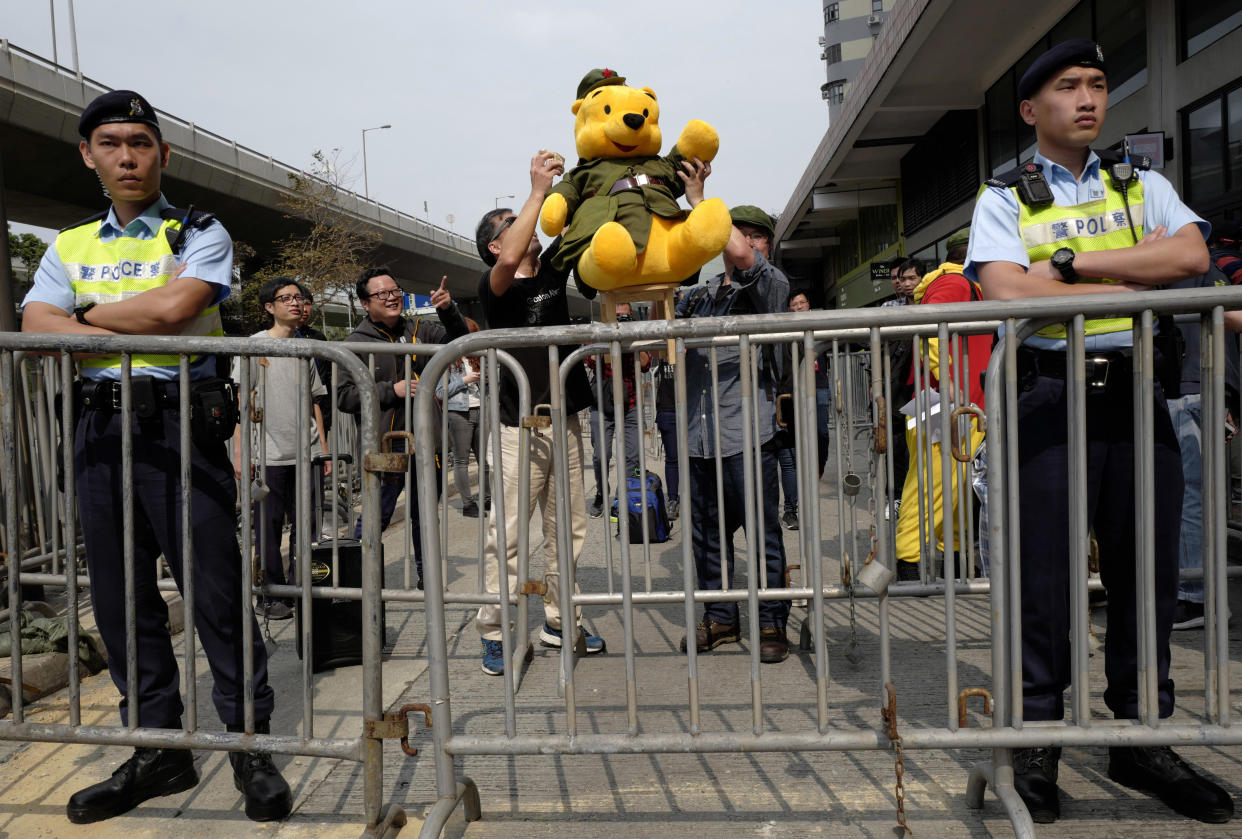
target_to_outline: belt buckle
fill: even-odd
[[[1095,391],[1103,391],[1107,385],[1111,360],[1105,357],[1087,357],[1086,362],[1086,383],[1088,388]]]

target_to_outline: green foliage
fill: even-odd
[[[14,274],[15,289],[14,298],[18,303],[32,283],[34,275],[45,251],[49,247],[47,243],[30,233],[15,234],[8,230],[8,245],[11,258],[22,266],[22,270]]]

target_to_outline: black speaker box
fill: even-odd
[[[316,673],[344,666],[362,664],[362,601],[331,598],[313,598],[311,609],[311,670]],[[338,587],[360,588],[362,577],[362,558],[360,542],[342,539],[337,542],[337,558],[339,562]],[[312,547],[311,566],[312,588],[333,585],[333,546],[331,542],[324,542]],[[298,657],[303,658],[303,624],[302,603],[298,601],[297,615]],[[379,617],[382,628],[384,621],[384,608],[381,600]],[[380,545],[380,561],[382,567],[384,554]],[[381,633],[381,645],[385,640],[383,627]]]

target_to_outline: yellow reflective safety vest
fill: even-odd
[[[170,243],[181,229],[181,214],[176,218],[166,218],[153,238],[143,239],[123,235],[108,243],[99,237],[103,216],[95,217],[60,232],[53,245],[63,265],[75,297],[75,306],[119,301],[166,284],[179,263]],[[207,308],[179,334],[197,336],[222,336],[224,332],[217,304]],[[179,355],[132,354],[132,367],[179,367]],[[81,359],[78,364],[87,368],[120,368],[122,358],[117,355]],[[199,358],[192,355],[191,364]]]
[[[1107,169],[1105,160],[1101,156],[1100,175],[1104,188],[1104,198],[1072,206],[1049,204],[1032,207],[1024,202],[1016,186],[996,181],[1011,181],[1005,174],[983,186],[1004,186],[1013,192],[1018,201],[1020,233],[1031,263],[1049,259],[1060,248],[1069,248],[1078,253],[1115,249],[1132,246],[1143,236],[1144,220],[1143,187],[1137,176],[1130,181],[1125,197]],[[1124,331],[1132,329],[1132,320],[1129,316],[1086,320],[1085,335],[1092,335]],[[1041,329],[1037,334],[1045,338],[1063,339],[1067,336],[1065,326],[1058,324]],[[1112,279],[1083,277],[1079,283],[1117,283]],[[1135,168],[1147,168],[1140,163]],[[1125,212],[1128,201],[1129,215]]]

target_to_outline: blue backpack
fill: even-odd
[[[642,479],[636,475],[627,478],[626,513],[628,540],[630,544],[639,544],[643,542],[642,512],[645,504],[647,519],[647,541],[652,544],[667,542],[670,536],[670,527],[662,484],[659,476],[647,473],[645,490]],[[620,536],[621,522],[618,515],[617,535]],[[613,505],[614,515],[616,510],[616,501]]]

